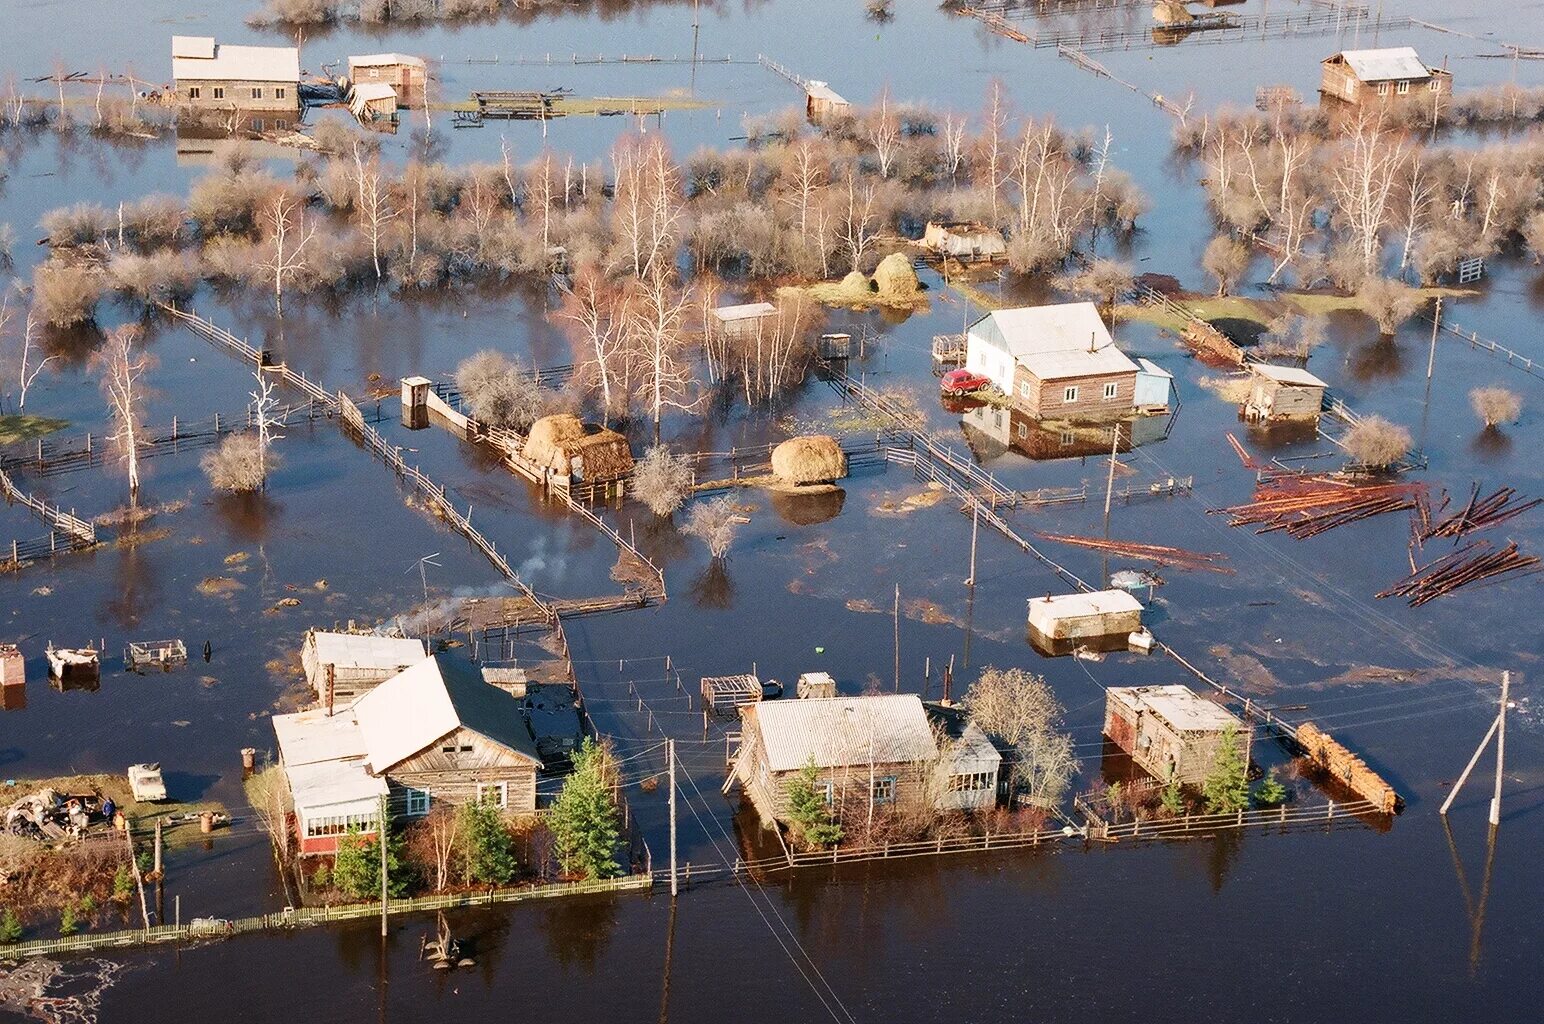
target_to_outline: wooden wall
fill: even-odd
[[[1020,363],[1015,368],[1013,401],[1034,418],[1060,418],[1084,421],[1120,416],[1129,413],[1135,405],[1136,371],[1054,380],[1042,381]],[[1104,399],[1104,387],[1108,382],[1116,385],[1115,398]],[[1077,387],[1077,399],[1071,402],[1064,400],[1067,387]]]
[[[476,798],[478,783],[507,783],[507,809],[513,811],[534,811],[536,804],[536,775],[539,765],[529,758],[509,750],[470,730],[461,729],[414,756],[389,769],[386,774],[392,787],[392,809],[394,814],[406,813],[406,797],[402,787],[430,790],[431,801],[443,800],[456,805]]]

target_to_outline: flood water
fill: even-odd
[[[436,974],[416,960],[432,918],[396,919],[383,946],[373,923],[114,956],[127,967],[103,995],[100,1020],[474,1020],[545,1014],[574,1019],[708,1021],[1368,1021],[1535,1019],[1544,883],[1532,856],[1544,840],[1544,743],[1536,713],[1539,576],[1466,591],[1416,609],[1371,596],[1407,573],[1405,516],[1376,517],[1306,541],[1233,529],[1207,509],[1248,500],[1253,483],[1223,435],[1248,436],[1231,406],[1197,383],[1211,372],[1156,327],[1122,324],[1121,348],[1172,370],[1182,403],[1167,436],[1125,454],[1135,480],[1192,477],[1190,494],[1114,505],[1112,536],[1226,554],[1234,576],[1163,570],[1154,631],[1215,678],[1330,729],[1397,787],[1407,807],[1388,832],[1356,827],[1094,848],[1072,841],[1036,851],[808,871],[747,886],[705,881],[686,890],[454,914],[453,931],[475,947],[476,968]],[[22,779],[160,760],[177,798],[221,800],[237,821],[210,844],[174,848],[166,882],[187,916],[240,917],[285,905],[266,840],[243,802],[239,749],[273,747],[269,714],[298,700],[298,644],[306,627],[402,616],[423,598],[416,560],[438,553],[427,580],[436,598],[503,593],[504,584],[477,551],[406,501],[390,473],[324,419],[287,428],[280,467],[261,499],[211,497],[193,448],[147,459],[142,503],[170,505],[126,543],[0,576],[0,622],[29,657],[25,708],[0,712],[3,778]],[[1040,658],[1024,637],[1024,599],[1061,587],[1050,569],[983,529],[974,590],[968,590],[970,523],[899,468],[868,465],[814,509],[744,490],[749,517],[725,566],[713,567],[700,544],[630,505],[607,514],[665,569],[671,597],[660,607],[574,621],[567,628],[591,713],[641,779],[662,767],[659,740],[674,735],[686,766],[680,856],[705,866],[736,856],[738,797],[722,797],[724,738],[703,733],[663,660],[691,691],[701,676],[749,671],[791,682],[801,671],[828,670],[846,693],[893,685],[891,600],[901,586],[901,687],[935,697],[951,656],[960,687],[986,664],[1043,672],[1065,704],[1088,786],[1099,773],[1104,686],[1192,681],[1169,659],[1114,655],[1101,662]],[[1198,257],[1212,233],[1195,167],[1172,156],[1169,116],[1121,86],[925,3],[895,3],[891,22],[869,21],[859,0],[750,0],[700,6],[699,53],[734,63],[572,65],[570,54],[692,54],[693,4],[605,4],[480,25],[318,29],[305,40],[302,65],[311,73],[349,53],[395,50],[434,56],[446,100],[476,88],[573,88],[577,95],[697,94],[709,105],[649,122],[681,159],[700,146],[735,146],[744,121],[802,100],[797,89],[754,62],[760,52],[863,103],[881,91],[975,115],[993,78],[1003,80],[1019,112],[1114,134],[1113,158],[1154,200],[1127,258],[1204,290]],[[1428,326],[1413,320],[1389,344],[1366,319],[1338,315],[1311,365],[1353,408],[1410,425],[1432,461],[1419,478],[1463,496],[1475,482],[1544,495],[1544,382],[1444,339],[1427,386]],[[444,379],[463,356],[492,345],[544,365],[570,361],[543,286],[289,304],[279,324],[266,297],[199,293],[199,313],[283,354],[291,366],[350,395],[415,372]],[[1461,35],[1416,26],[1096,54],[1115,75],[1166,96],[1249,107],[1260,84],[1289,84],[1311,98],[1321,57],[1344,47],[1411,44],[1466,85],[1544,81],[1544,62],[1494,60],[1495,40],[1544,44],[1544,5],[1416,0],[1383,5],[1386,16],[1432,19]],[[388,394],[379,429],[448,490],[538,592],[563,598],[614,593],[614,547],[443,430],[406,431]],[[0,67],[25,83],[54,69],[126,68],[162,79],[170,33],[278,43],[284,34],[244,27],[248,3],[142,0],[131,21],[117,2],[8,4]],[[57,206],[185,192],[205,168],[178,157],[174,139],[125,147],[45,135],[7,141],[0,219],[16,228],[15,276],[30,279],[40,215]],[[962,417],[934,402],[929,342],[974,314],[961,297],[928,273],[931,308],[906,318],[834,312],[831,323],[878,335],[853,375],[924,396],[931,430],[966,454]],[[236,360],[177,326],[153,324],[152,426],[242,414],[253,380]],[[1445,306],[1452,321],[1539,359],[1544,276],[1526,255],[1494,259],[1477,295]],[[1042,460],[983,452],[983,465],[1011,488],[1091,487],[1093,501],[1014,514],[1022,532],[1097,534],[1106,462],[1095,456]],[[819,422],[842,400],[814,376],[775,409],[668,420],[665,437],[709,451],[780,436],[777,421]],[[1503,823],[1486,872],[1486,765],[1453,810],[1451,843],[1436,809],[1491,719],[1501,669],[1514,673]],[[28,393],[27,412],[69,420],[66,436],[103,433],[105,406],[85,364],[89,337],[55,339],[65,358]],[[100,466],[19,481],[53,502],[95,515],[124,502],[126,482]],[[42,649],[103,637],[111,654],[96,692],[50,690]],[[446,133],[449,163],[495,160],[503,137],[527,158],[544,145],[536,123]],[[630,119],[570,118],[547,125],[546,145],[584,161],[602,160]],[[124,675],[115,654],[127,640],[181,636],[195,657],[168,675]],[[1520,391],[1525,413],[1499,440],[1479,435],[1467,392],[1492,383]],[[668,814],[663,789],[628,795],[660,867]],[[1149,26],[1145,5],[1082,5],[1057,24]],[[1082,576],[1126,566],[1078,548],[1046,549]],[[1532,552],[1544,548],[1544,518],[1510,521],[1504,534]],[[45,532],[22,507],[4,507],[0,524],[18,539]],[[1300,13],[1317,5],[1247,0],[1246,15]],[[1309,457],[1329,447],[1312,439],[1280,442],[1272,454]],[[382,152],[400,162],[415,114]]]

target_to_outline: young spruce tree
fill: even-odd
[[[1211,814],[1236,812],[1249,804],[1249,788],[1247,780],[1247,767],[1236,726],[1230,724],[1224,729],[1209,773],[1204,782],[1202,792],[1207,812]]]
[[[844,830],[832,817],[832,808],[827,804],[825,794],[818,788],[819,780],[817,767],[812,759],[785,785],[790,821],[796,837],[811,847],[828,847],[842,840]]]
[[[612,793],[611,775],[615,774],[609,752],[587,737],[573,759],[574,771],[565,782],[553,806],[548,822],[561,866],[565,872],[591,879],[609,878],[619,874],[620,868],[616,856],[620,830],[619,814]]]
[[[494,885],[507,885],[517,876],[519,866],[515,853],[513,839],[505,825],[498,807],[490,802],[477,801],[462,805],[458,810],[459,830],[464,838],[465,862],[468,881]]]

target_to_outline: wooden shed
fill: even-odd
[[[8,687],[25,685],[25,660],[19,649],[15,644],[0,644],[0,686]]]
[[[427,79],[426,61],[420,57],[393,52],[348,57],[348,77],[356,86],[362,83],[384,84],[393,89],[398,107],[416,107],[424,104]]]
[[[1247,765],[1251,735],[1249,727],[1220,704],[1204,699],[1183,685],[1108,688],[1103,732],[1114,744],[1131,756],[1134,762],[1159,780],[1167,781],[1171,773],[1183,784],[1200,784],[1211,770],[1225,730],[1231,727],[1237,730]]]
[[[534,423],[521,450],[521,456],[530,464],[547,473],[549,482],[564,486],[574,483],[604,483],[622,480],[631,474],[634,463],[626,437],[607,428],[585,424],[572,414],[562,413],[543,417]]]
[[[325,707],[345,708],[379,684],[428,656],[422,640],[363,633],[310,630],[305,635],[301,650],[301,661],[308,682],[318,702]]]
[[[1251,389],[1240,411],[1246,421],[1262,423],[1286,421],[1317,422],[1323,403],[1327,384],[1305,369],[1265,364],[1252,364],[1249,368],[1251,376]]]
[[[1006,244],[1002,233],[994,228],[976,222],[929,222],[926,226],[922,242],[923,246],[933,254],[961,261],[988,261],[1006,258]]]
[[[826,82],[812,80],[806,84],[807,120],[816,126],[828,124],[850,114],[851,103],[835,92]]]
[[[389,84],[375,82],[354,83],[351,90],[349,102],[351,111],[359,122],[363,124],[379,121],[395,122],[397,118],[398,100],[395,92]]]
[[[751,303],[718,307],[712,311],[712,329],[722,338],[734,339],[755,338],[763,328],[764,322],[777,316],[777,308],[770,302]]]
[[[798,678],[796,686],[796,695],[799,699],[820,698],[829,698],[837,696],[836,682],[830,674],[825,672],[811,672],[801,674]]]
[[[1387,48],[1342,51],[1321,61],[1321,96],[1357,106],[1382,107],[1421,104],[1429,107],[1452,94],[1452,75],[1447,69],[1427,67],[1412,47]]]
[[[1123,636],[1141,629],[1142,603],[1128,592],[1116,589],[1095,592],[1054,595],[1031,598],[1028,602],[1028,621],[1031,632],[1046,642],[1068,641]]]

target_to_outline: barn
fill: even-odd
[[[1125,636],[1140,629],[1143,605],[1127,591],[1113,589],[1086,593],[1074,593],[1030,598],[1028,602],[1028,621],[1031,632],[1047,643]]]
[[[1283,421],[1299,421],[1316,422],[1320,416],[1327,384],[1304,368],[1255,363],[1250,365],[1251,385],[1249,393],[1240,411],[1246,421],[1264,423]]]
[[[1153,777],[1167,782],[1171,775],[1183,784],[1203,783],[1211,769],[1226,730],[1235,728],[1241,740],[1246,764],[1251,736],[1249,727],[1217,702],[1204,699],[1182,684],[1108,688],[1103,733]]]
[[[383,84],[392,88],[398,107],[415,107],[424,104],[427,81],[426,61],[420,57],[393,52],[365,55],[357,55],[348,57],[349,79],[357,87],[360,83]]]
[[[719,337],[727,339],[737,339],[754,338],[764,329],[763,324],[777,315],[777,308],[770,302],[751,303],[718,307],[711,312],[712,328]]]
[[[1432,106],[1452,93],[1452,75],[1446,69],[1427,67],[1411,46],[1342,51],[1321,61],[1321,96],[1357,106],[1382,107],[1418,104]]]
[[[988,261],[1006,258],[1006,244],[1002,233],[994,228],[975,222],[929,222],[925,227],[922,244],[932,254],[960,261]]]

